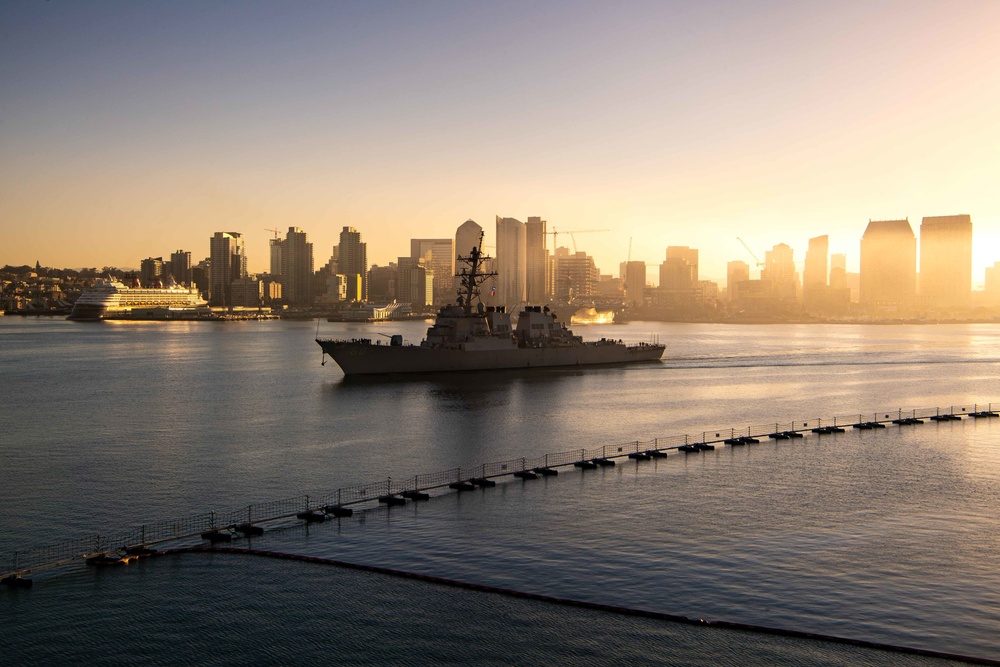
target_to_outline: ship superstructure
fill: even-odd
[[[482,234],[480,242],[467,257],[457,258],[465,265],[457,275],[462,280],[456,303],[441,308],[425,339],[418,345],[404,345],[401,335],[391,336],[388,346],[369,339],[339,340],[316,340],[326,354],[333,358],[347,376],[356,375],[421,373],[615,364],[659,361],[666,347],[658,342],[630,345],[607,339],[585,343],[581,337],[573,335],[548,307],[528,306],[519,311],[516,324],[504,306],[485,307],[480,298],[480,285],[496,273],[482,270],[483,262],[491,258],[482,254]]]

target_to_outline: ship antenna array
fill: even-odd
[[[497,276],[497,272],[489,271],[481,271],[480,267],[483,261],[491,259],[488,255],[484,255],[482,251],[484,236],[484,232],[480,231],[479,244],[475,245],[468,256],[460,256],[456,258],[468,266],[455,275],[461,279],[461,286],[458,293],[460,302],[466,314],[471,314],[473,297],[481,302],[479,286],[489,278]]]

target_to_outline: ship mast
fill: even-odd
[[[464,268],[455,276],[461,278],[461,284],[458,294],[458,302],[463,308],[465,315],[471,315],[473,297],[481,301],[479,286],[488,278],[498,276],[496,272],[486,272],[481,270],[482,261],[491,259],[488,255],[484,255],[481,250],[485,233],[481,231],[478,245],[473,247],[469,255],[457,257],[458,261],[463,262],[469,266]]]

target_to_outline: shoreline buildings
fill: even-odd
[[[298,227],[289,227],[286,237],[279,245],[280,269],[280,278],[282,297],[287,304],[293,306],[311,306],[313,302],[313,281],[314,267],[313,244],[308,242],[307,234]],[[273,259],[275,246],[272,241],[271,247]]]
[[[549,253],[546,247],[547,223],[539,217],[528,217],[525,227],[525,291],[527,304],[540,304],[548,301],[552,291],[552,276]]]
[[[439,306],[453,301],[452,290],[452,278],[455,272],[455,241],[449,238],[444,239],[410,239],[411,251],[409,259],[419,263],[425,273],[425,277],[430,279],[432,286],[432,295],[425,305],[432,305]],[[399,268],[403,268],[403,260],[399,257]]]
[[[939,305],[947,307],[958,307],[967,305],[971,297],[972,273],[972,224],[970,215],[923,217],[920,228],[920,257],[918,291],[925,305]]]
[[[367,247],[354,227],[343,227],[329,262],[316,272],[307,233],[297,227],[288,227],[286,238],[269,240],[271,275],[248,276],[244,234],[237,232],[216,232],[210,239],[210,256],[194,265],[189,251],[176,250],[166,262],[162,256],[141,259],[141,269],[121,271],[128,279],[150,286],[195,283],[214,308],[259,307],[281,301],[296,309],[339,308],[348,303],[406,301],[421,309],[452,303],[456,299],[455,260],[482,242],[483,252],[494,257],[482,267],[499,275],[483,284],[483,304],[514,307],[523,304],[628,310],[626,318],[777,321],[789,319],[956,318],[985,317],[997,300],[997,266],[986,269],[985,290],[973,291],[973,240],[970,214],[922,217],[918,239],[908,219],[870,220],[860,239],[860,272],[847,273],[847,254],[830,254],[830,236],[810,237],[804,262],[795,263],[794,248],[782,242],[772,247],[763,262],[746,246],[755,263],[732,261],[727,264],[723,299],[715,282],[699,278],[699,249],[670,245],[650,282],[646,260],[620,262],[618,276],[602,275],[592,256],[563,247],[548,251],[549,224],[539,216],[528,217],[526,224],[513,217],[496,216],[496,246],[480,238],[483,228],[471,218],[457,227],[453,238],[410,238],[410,254],[386,265],[368,267]],[[58,304],[59,298],[35,297],[37,290],[7,281],[5,303],[13,310],[31,310],[35,303]],[[752,267],[760,269],[759,279],[750,279]]]
[[[525,303],[527,299],[526,279],[527,265],[527,231],[523,223],[515,219],[496,216],[496,243],[495,270],[499,275],[495,279],[497,284],[496,303],[511,306]]]
[[[230,307],[234,305],[232,285],[236,282],[245,279],[247,275],[247,260],[245,250],[245,242],[241,233],[235,232],[216,232],[210,240],[209,302],[211,306],[222,307]]]
[[[898,311],[912,306],[916,292],[916,258],[917,242],[908,219],[896,220],[870,221],[861,239],[860,252],[861,266],[860,289],[860,300],[863,307],[874,310]]]
[[[341,231],[337,248],[337,273],[344,276],[345,286],[345,300],[351,302],[364,302],[368,300],[368,278],[367,245],[361,241],[361,234],[353,227],[345,226]]]

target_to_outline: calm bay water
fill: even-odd
[[[0,552],[156,520],[393,477],[516,457],[708,430],[893,409],[1000,401],[1000,325],[879,326],[733,326],[648,323],[576,328],[588,338],[612,337],[637,342],[656,335],[669,346],[663,364],[626,368],[441,376],[404,381],[345,382],[333,362],[321,367],[316,323],[88,323],[0,317]],[[747,622],[1000,658],[1000,419],[905,427],[708,452],[525,483],[518,482],[305,529],[281,530],[253,542],[262,548],[357,561],[554,595],[686,615]],[[520,640],[554,645],[534,660],[599,664],[632,654],[635,661],[773,664],[899,663],[900,657],[691,628],[648,630],[645,641],[588,645],[596,626],[619,638],[635,632],[635,622],[515,601],[482,603],[479,595],[290,563],[239,563],[222,558],[187,557],[104,574],[82,573],[43,581],[32,592],[0,595],[0,615],[18,629],[23,660],[40,662],[81,647],[71,630],[50,628],[62,615],[89,637],[90,662],[122,645],[121,633],[83,620],[96,609],[125,629],[139,622],[151,635],[123,655],[150,658],[163,646],[257,628],[271,618],[322,619],[325,634],[307,641],[291,630],[263,655],[273,662],[407,663],[418,645],[431,662],[444,662],[443,645],[480,650],[481,663],[506,645],[515,651],[496,664],[514,663]],[[386,652],[372,655],[328,636],[357,631],[332,618],[349,617],[377,634],[380,622],[394,631],[376,640]],[[366,326],[321,323],[321,337],[400,332],[416,343],[427,324]],[[479,634],[463,629],[461,618],[479,618]],[[198,593],[227,590],[226,605]],[[432,629],[415,627],[414,607]]]

